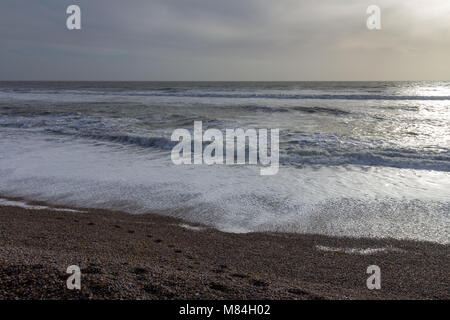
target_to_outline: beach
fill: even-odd
[[[73,208],[63,211],[55,211],[53,207],[42,203],[31,203],[35,207],[0,206],[0,299],[239,299],[449,299],[448,245],[426,242],[385,239],[369,239],[281,233],[227,233],[199,225],[193,225],[178,219],[152,214],[137,215],[97,209]],[[81,267],[81,291],[66,289],[67,269],[71,264]],[[369,290],[366,285],[368,265],[378,265],[381,270],[381,290]]]

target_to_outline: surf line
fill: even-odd
[[[175,141],[179,142],[173,148],[171,154],[172,161],[175,165],[192,164],[199,165],[203,164],[210,165],[218,164],[235,165],[261,165],[260,174],[264,176],[277,174],[279,169],[279,129],[270,129],[270,140],[269,138],[269,129],[245,129],[240,128],[232,129],[225,129],[225,137],[220,129],[210,128],[203,132],[203,125],[202,121],[194,121],[194,125],[193,136],[188,129],[175,129],[171,136],[171,141]]]

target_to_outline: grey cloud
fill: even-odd
[[[382,9],[382,31],[369,31],[366,27],[366,8],[372,2],[356,0],[226,0],[132,0],[128,1],[112,0],[66,0],[2,0],[0,7],[0,79],[137,80],[348,80],[449,79],[450,66],[444,58],[450,54],[450,25],[448,17],[449,1],[443,0],[418,1],[378,0],[378,4]],[[65,27],[66,9],[69,4],[79,4],[82,10],[82,31],[68,31]]]

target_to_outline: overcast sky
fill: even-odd
[[[183,0],[0,0],[0,80],[450,80],[450,0]],[[82,30],[69,31],[66,27],[66,8],[72,4],[80,5]],[[382,30],[368,30],[366,8],[374,3],[381,8]]]

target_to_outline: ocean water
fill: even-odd
[[[117,209],[133,213],[157,212],[208,225],[229,232],[275,231],[363,237],[387,237],[430,241],[449,244],[450,234],[450,82],[184,82],[0,82],[0,194],[63,205]],[[194,121],[203,121],[203,129],[264,128],[280,128],[280,170],[276,176],[260,176],[258,166],[194,165],[175,166],[171,161],[170,152],[175,143],[169,140],[174,129],[183,128],[193,131]]]

